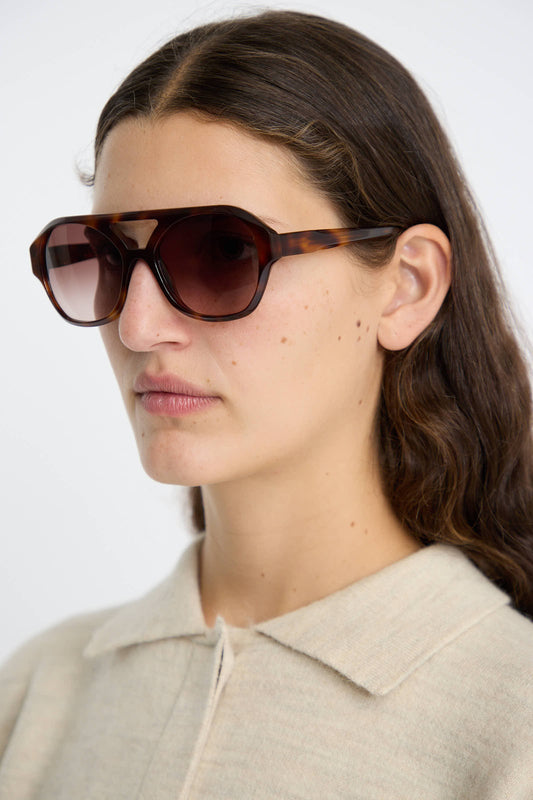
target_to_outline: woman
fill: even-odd
[[[158,481],[191,486],[197,538],[166,582],[136,603],[69,621],[25,646],[2,670],[0,798],[376,798],[525,798],[533,792],[532,636],[533,568],[530,394],[526,368],[504,314],[482,228],[450,147],[423,95],[407,72],[379,47],[338,23],[299,13],[271,12],[198,28],[169,42],[127,77],[102,112],[96,137],[93,216],[57,219],[32,244],[32,265],[58,311],[72,323],[100,326],[147,472]]]

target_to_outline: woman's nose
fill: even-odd
[[[155,277],[145,262],[139,260],[133,269],[124,306],[119,317],[118,329],[121,341],[129,350],[143,352],[169,345],[180,348],[187,346],[190,340],[189,331],[191,320],[172,306],[163,293]]]

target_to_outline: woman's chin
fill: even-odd
[[[224,479],[220,469],[220,459],[216,458],[211,449],[209,453],[202,453],[202,449],[198,444],[189,446],[180,435],[172,436],[167,432],[162,435],[151,435],[147,433],[137,437],[137,444],[142,465],[148,476],[157,482],[182,486],[197,486],[220,481]]]
[[[191,464],[185,458],[177,456],[173,459],[169,459],[168,457],[154,456],[154,454],[140,451],[141,462],[143,467],[148,476],[159,483],[183,486],[195,486],[204,484],[210,478],[206,474],[206,470],[202,470],[198,465]]]

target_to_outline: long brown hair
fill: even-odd
[[[450,239],[453,257],[453,285],[435,321],[408,349],[386,353],[377,425],[383,484],[396,515],[421,543],[446,542],[461,548],[489,578],[510,594],[517,609],[533,616],[533,577],[531,396],[527,369],[511,328],[492,250],[468,188],[447,139],[426,98],[410,74],[382,48],[346,26],[313,15],[284,11],[268,12],[203,26],[172,39],[131,73],[107,103],[99,120],[95,145],[96,163],[108,132],[124,118],[137,116],[157,119],[188,108],[227,121],[289,149],[314,185],[332,200],[346,225],[366,227],[393,225],[403,229],[424,221],[439,226]],[[390,259],[396,239],[358,244],[358,255],[373,269]],[[204,525],[201,490],[192,489],[193,521],[199,531]]]

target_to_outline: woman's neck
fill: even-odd
[[[200,559],[200,582],[202,605],[207,624],[211,627],[219,614],[231,625],[242,627],[282,615],[326,596],[416,551],[421,546],[402,527],[392,512],[382,492],[377,468],[368,469],[369,459],[365,459],[365,469],[337,461],[326,468],[299,470],[296,475],[282,474],[258,477],[244,481],[208,487],[203,494],[207,526]]]

